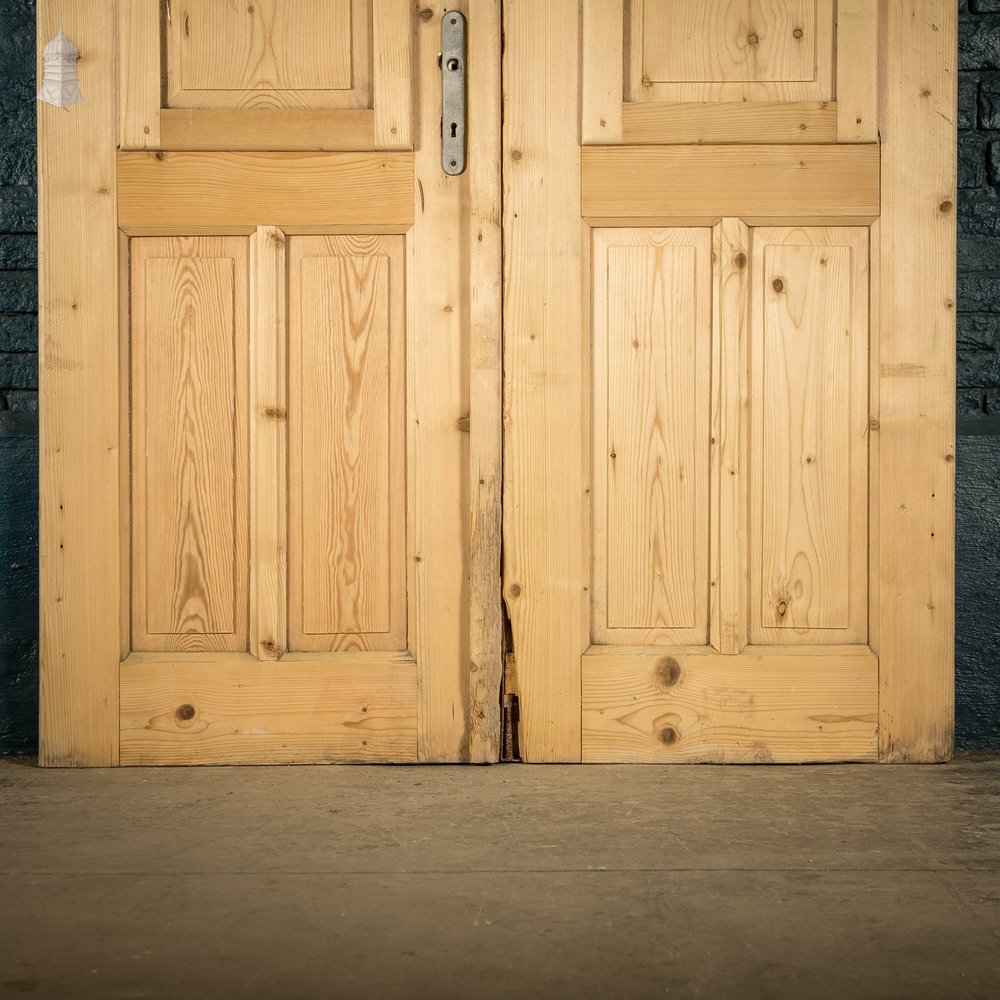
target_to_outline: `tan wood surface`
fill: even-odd
[[[373,67],[374,141],[377,149],[409,149],[413,147],[413,72],[412,65],[413,27],[416,10],[409,0],[371,0],[374,43]]]
[[[747,645],[748,635],[749,452],[750,406],[749,390],[750,322],[750,231],[742,221],[726,217],[713,232],[714,295],[713,322],[712,492],[711,497],[711,644],[721,653],[737,654]]]
[[[251,4],[221,4],[213,0],[172,0],[169,14],[163,21],[166,106],[177,108],[297,108],[370,106],[371,37],[370,4],[359,0],[298,0],[294,6],[280,0],[256,0]]]
[[[404,649],[406,644],[405,495],[406,482],[404,374],[405,270],[403,236],[291,236],[289,266],[289,600],[290,650]]]
[[[836,91],[837,95],[838,142],[878,142],[879,54],[879,10],[881,5],[870,0],[837,0],[837,15]]]
[[[505,280],[504,299],[504,349],[507,432],[504,469],[505,597],[512,625],[520,696],[522,755],[531,762],[580,760],[580,657],[588,641],[589,611],[589,431],[585,405],[589,380],[589,343],[586,336],[583,264],[588,234],[582,234],[580,217],[579,72],[577,4],[566,0],[538,4],[529,0],[506,0],[503,7],[505,36],[504,197]]]
[[[594,230],[593,265],[593,494],[594,552],[593,575],[593,641],[635,644],[706,642],[708,628],[709,436],[712,300],[711,229]]]
[[[956,242],[955,211],[956,185],[955,134],[957,6],[945,0],[905,0],[888,6],[881,60],[884,89],[881,115],[883,213],[880,223],[880,282],[879,511],[880,745],[883,761],[940,761],[951,756],[953,745],[954,672],[955,268]]]
[[[470,266],[470,412],[469,416],[470,576],[469,722],[468,756],[471,763],[485,763],[499,760],[501,732],[499,689],[502,681],[504,632],[500,579],[503,409],[502,388],[501,310],[502,299],[501,164],[501,39],[500,4],[488,0],[471,7],[468,46],[470,63],[476,67],[469,89],[469,147],[476,151],[469,164],[469,194],[472,218],[467,237]]]
[[[868,230],[849,228],[803,228],[757,230],[752,234],[751,465],[750,641],[757,643],[843,643],[867,641],[868,589]]]
[[[287,295],[286,236],[274,227],[261,227],[251,237],[249,386],[250,508],[250,566],[249,651],[260,660],[278,660],[287,648],[287,550],[288,518],[287,491]]]
[[[876,216],[879,212],[879,150],[877,145],[759,146],[725,145],[717,146],[672,146],[584,147],[582,209],[587,219],[669,217],[780,216],[793,218],[799,213],[813,217]]]
[[[161,109],[159,116],[160,145],[166,150],[193,150],[212,151],[222,149],[234,151],[315,150],[331,151],[370,150],[375,148],[374,132],[375,116],[371,109],[224,109]]]
[[[763,763],[841,761],[873,761],[877,759],[878,661],[865,646],[797,648],[754,647],[740,656],[727,656],[702,647],[660,647],[640,649],[593,648],[583,658],[583,761],[592,763],[613,762]]]
[[[133,0],[117,4],[119,65],[117,69],[119,132],[119,144],[122,149],[158,149],[161,143],[160,126],[160,114],[162,83],[161,72],[161,47],[160,4],[155,0]]]
[[[835,0],[630,0],[626,58],[627,90],[631,102],[662,101],[674,102],[831,100],[833,96],[834,22]]]
[[[118,243],[115,214],[115,25],[112,6],[93,0],[41,0],[37,6],[38,55],[61,26],[88,57],[78,63],[80,86],[87,99],[69,112],[47,104],[38,104],[40,194],[39,199],[40,424],[39,437],[40,682],[41,686],[39,757],[43,766],[109,766],[117,763],[120,558],[119,516]]]
[[[787,143],[802,144],[835,143],[838,138],[838,107],[836,103],[819,102],[751,103],[734,102],[720,103],[697,102],[693,103],[632,103],[624,105],[622,112],[622,131],[619,141],[625,144],[682,144]]]
[[[621,144],[623,131],[623,42],[624,20],[622,0],[594,0],[584,4],[582,10],[582,61],[581,130],[583,144]]]
[[[247,648],[248,556],[248,240],[238,237],[133,239],[131,248],[132,648],[147,650],[241,650]]]
[[[414,762],[416,758],[416,668],[407,654],[356,654],[331,661],[297,660],[292,654],[279,664],[260,663],[248,655],[226,659],[134,654],[121,667],[121,761],[122,765],[204,764],[278,764],[340,762]]]
[[[407,225],[413,220],[413,158],[409,153],[180,152],[118,154],[118,223],[124,227],[163,226],[182,232],[193,226],[280,226],[320,224],[365,226],[383,224]]]

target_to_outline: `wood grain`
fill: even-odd
[[[132,648],[138,650],[239,650],[247,648],[248,522],[248,422],[247,418],[248,336],[248,244],[244,238],[136,238],[131,245],[132,551]]]
[[[405,571],[404,334],[404,238],[399,236],[299,236],[291,238],[289,292],[290,387],[289,400],[290,475],[289,648],[300,650],[404,649],[406,645]]]
[[[404,654],[357,654],[324,661],[302,660],[290,655],[279,664],[263,664],[248,655],[210,658],[134,654],[121,666],[121,764],[126,765],[174,765],[416,762],[416,672],[414,662]]]
[[[836,81],[838,132],[838,142],[878,142],[879,54],[879,5],[871,0],[837,0],[837,38]]]
[[[878,660],[865,646],[796,648],[755,647],[738,656],[722,655],[704,647],[664,647],[623,650],[594,647],[583,657],[583,761],[590,763],[760,763],[873,761],[877,758]]]
[[[621,142],[628,145],[681,143],[685,144],[784,143],[802,144],[835,143],[838,138],[838,106],[833,102],[794,102],[776,103],[754,102],[721,103],[633,103],[624,105]]]
[[[879,149],[877,145],[812,146],[750,145],[689,146],[660,146],[584,147],[583,154],[582,214],[588,219],[670,217],[796,217],[878,216],[879,209]]]
[[[410,649],[418,665],[418,747],[421,762],[466,761],[469,751],[470,635],[468,613],[470,432],[469,357],[470,278],[466,254],[475,222],[471,215],[468,172],[454,178],[442,173],[440,155],[441,85],[438,64],[444,3],[420,6],[431,14],[416,16],[416,92],[421,95],[414,154],[416,213],[409,239],[407,358],[407,590]],[[473,9],[466,2],[446,5],[470,17]]]
[[[629,69],[628,91],[633,102],[800,101],[825,101],[833,98],[834,0],[634,0],[630,5],[630,49],[626,64]]]
[[[43,46],[63,27],[80,49],[79,78],[86,100],[68,110],[40,103],[37,108],[39,144],[39,368],[41,412],[39,429],[40,691],[39,763],[43,766],[109,766],[117,763],[120,560],[119,513],[119,356],[118,237],[115,214],[116,35],[113,5],[91,0],[40,0],[37,6],[38,66]]]
[[[750,574],[751,642],[849,643],[867,641],[868,571],[868,233],[864,228],[757,229],[753,234],[753,332],[751,350],[752,477]]]
[[[881,228],[879,456],[879,554],[880,748],[883,761],[939,761],[953,753],[954,709],[954,619],[955,321],[956,187],[955,134],[957,6],[945,0],[902,0],[889,6],[883,25],[881,71],[884,82],[880,128],[883,146],[882,182],[885,199]]]
[[[278,660],[287,648],[287,548],[288,520],[287,497],[287,289],[286,238],[281,231],[271,227],[258,228],[250,240],[251,265],[250,270],[249,422],[251,467],[250,472],[250,529],[249,650],[259,660]]]
[[[164,19],[167,106],[178,108],[330,108],[371,107],[371,41],[370,4],[357,0],[298,0],[294,6],[275,0],[256,0],[251,4],[228,4],[207,0],[173,0],[170,17]]]
[[[501,724],[499,692],[502,684],[504,631],[501,600],[502,446],[503,423],[501,321],[502,295],[501,166],[501,43],[500,4],[478,3],[468,27],[468,56],[476,71],[469,81],[469,144],[475,152],[468,169],[470,221],[467,239],[469,248],[470,344],[469,494],[471,503],[469,554],[470,573],[469,722],[468,759],[475,763],[493,763],[500,759]]]
[[[117,5],[119,66],[118,81],[119,146],[123,149],[155,149],[160,147],[160,110],[163,103],[162,94],[160,30],[160,3],[156,0],[133,0]]]
[[[738,654],[748,642],[749,451],[750,261],[750,230],[741,220],[726,218],[713,231],[714,295],[712,349],[713,406],[712,411],[711,569],[710,644],[724,654]]]
[[[583,144],[620,144],[622,140],[623,96],[623,54],[624,0],[589,0],[582,7],[582,66],[581,129]]]
[[[708,559],[709,411],[712,298],[711,229],[647,229],[643,230],[595,230],[592,285],[594,304],[594,465],[593,480],[594,518],[593,639],[600,643],[706,642],[708,625]]]
[[[407,0],[371,0],[373,22],[374,54],[373,77],[374,139],[375,149],[398,150],[413,148],[413,99],[414,85],[412,64],[414,5]]]
[[[578,3],[567,0],[506,0],[504,6],[506,103],[504,121],[504,355],[507,434],[504,465],[505,597],[512,624],[520,696],[522,756],[532,762],[580,760],[580,659],[588,640],[589,618],[589,400],[589,339],[586,334],[580,199]]]
[[[327,224],[364,226],[386,224],[410,225],[413,219],[413,159],[410,153],[290,152],[163,152],[118,154],[118,223],[124,228],[159,226],[182,232],[188,227],[279,226]]]
[[[167,150],[194,150],[209,151],[221,149],[238,151],[311,150],[334,151],[374,149],[374,112],[369,109],[196,109],[164,109],[159,112],[160,148]]]

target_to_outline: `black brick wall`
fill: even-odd
[[[959,150],[958,380],[957,651],[957,742],[961,749],[1000,749],[1000,366],[1000,0],[969,0],[960,3]],[[34,0],[0,0],[0,752],[31,752],[37,743],[37,348],[35,213]]]

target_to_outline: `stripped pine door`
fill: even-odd
[[[40,47],[62,26],[79,48],[83,103],[67,110],[40,105],[42,378],[42,763],[53,765],[264,763],[347,761],[490,761],[498,759],[502,624],[499,575],[500,347],[499,334],[499,8],[481,0],[415,7],[406,0],[261,0],[239,6],[204,0],[43,0],[37,17]],[[441,167],[442,19],[467,14],[469,170],[447,177]]]
[[[505,596],[514,638],[507,683],[518,698],[522,756],[529,761],[940,761],[951,754],[953,703],[954,124],[956,8],[949,0],[552,0],[504,0],[504,143]]]

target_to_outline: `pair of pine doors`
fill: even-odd
[[[952,684],[955,5],[947,0],[472,0],[446,5],[401,0],[41,0],[39,50],[61,25],[80,50],[81,105],[40,108],[41,372],[41,760],[49,765],[497,761],[504,705],[524,761],[892,761],[945,759],[951,752]],[[465,73],[466,170],[442,169],[442,74]],[[464,56],[441,62],[442,21],[465,18]]]

